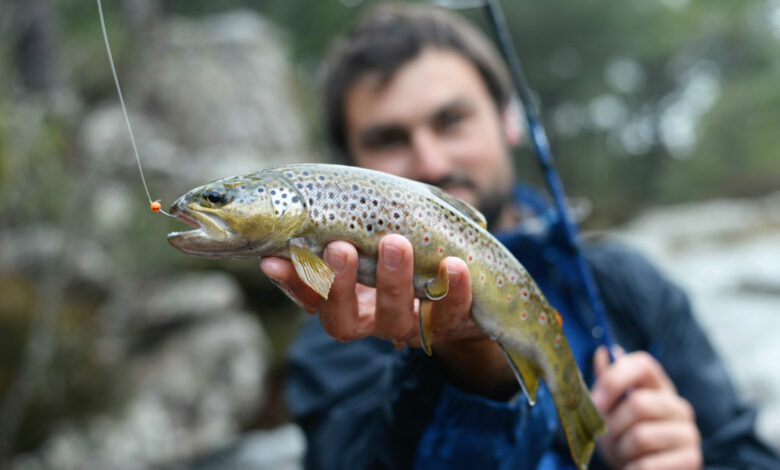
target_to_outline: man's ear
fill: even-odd
[[[504,132],[506,140],[510,148],[513,148],[520,144],[524,136],[524,127],[521,114],[522,112],[521,105],[517,98],[513,97],[503,110],[502,117]]]

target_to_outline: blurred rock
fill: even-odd
[[[780,370],[775,362],[780,355],[780,343],[776,338],[780,328],[780,192],[758,200],[720,200],[655,209],[636,219],[614,236],[643,252],[689,294],[698,320],[703,326],[723,359],[742,396],[759,407],[758,432],[772,445],[780,451]]]
[[[243,295],[237,282],[230,276],[221,272],[210,272],[208,273],[186,273],[174,278],[168,279],[161,283],[157,283],[149,292],[143,303],[143,308],[133,317],[132,321],[137,324],[150,325],[160,325],[182,317],[221,316],[223,312],[233,310],[243,306]]]
[[[189,465],[175,469],[177,470],[303,470],[303,460],[306,444],[305,437],[302,430],[296,424],[289,424],[269,431],[258,431],[246,434],[235,444],[225,449],[199,459]]]
[[[263,396],[263,381],[268,365],[266,355],[268,347],[267,339],[254,318],[242,312],[225,312],[218,317],[209,318],[189,327],[128,361],[126,365],[125,394],[129,397],[121,409],[94,417],[83,423],[65,422],[36,453],[19,456],[10,467],[15,470],[30,469],[84,470],[116,468],[121,469],[149,469],[189,459],[225,446],[237,438],[242,428],[257,410]]]
[[[251,10],[240,10],[195,20],[175,19],[161,29],[160,41],[145,48],[141,63],[130,77],[120,77],[127,89],[127,104],[144,166],[152,178],[162,176],[173,185],[175,194],[216,178],[255,170],[267,166],[311,159],[304,122],[300,111],[294,72],[289,63],[287,50],[280,33],[273,25]],[[81,139],[91,161],[99,162],[109,155],[129,174],[135,171],[135,161],[119,105],[115,102],[111,107],[100,109],[86,117]]]

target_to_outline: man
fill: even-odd
[[[535,278],[549,300],[564,316],[564,329],[578,363],[610,430],[600,440],[591,468],[634,469],[723,467],[780,468],[780,463],[753,433],[754,412],[739,404],[721,364],[692,317],[685,296],[639,257],[614,247],[590,247],[586,253],[603,296],[616,338],[627,349],[610,365],[585,305],[577,281],[570,278],[571,256],[554,243],[555,225],[532,235],[522,229],[529,202],[512,196],[513,172],[510,149],[519,143],[522,133],[510,106],[511,86],[502,62],[487,40],[453,14],[421,7],[385,6],[371,10],[335,48],[328,64],[325,83],[326,109],[331,142],[356,165],[435,184],[479,208],[501,238]],[[289,405],[309,437],[308,468],[573,468],[549,394],[541,386],[536,406],[529,408],[500,349],[470,321],[471,281],[464,261],[446,258],[450,287],[448,295],[430,306],[434,327],[433,359],[420,352],[417,327],[418,301],[413,298],[412,282],[413,248],[404,237],[391,234],[381,239],[375,289],[357,284],[357,251],[351,244],[336,240],[325,249],[324,258],[338,274],[326,302],[299,280],[287,260],[263,259],[261,269],[310,313],[319,312],[319,322],[310,323],[292,349],[288,391]]]

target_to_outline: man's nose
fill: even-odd
[[[437,138],[436,134],[428,130],[421,130],[413,134],[411,143],[415,166],[414,171],[416,175],[414,179],[430,183],[438,181],[451,172],[451,161],[442,142]]]

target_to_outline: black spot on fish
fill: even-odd
[[[298,189],[302,189],[303,188],[303,184],[301,183],[299,183],[296,185]]]
[[[361,197],[360,200],[360,202],[361,204],[366,203],[366,199],[365,197]]]
[[[330,220],[332,220],[336,217],[335,216],[332,212],[331,214],[328,215],[330,216],[328,216]]]
[[[286,198],[287,197],[287,193],[283,193],[281,196],[282,198]]]
[[[313,205],[313,199],[311,198],[309,198],[309,205]]]
[[[276,191],[275,190],[271,190],[270,193],[272,195],[276,195]]]
[[[398,192],[396,192],[395,191],[394,196],[397,198],[401,196],[402,195]]]
[[[240,188],[243,190],[247,189],[246,188],[246,185],[242,185]]]
[[[353,204],[350,204],[349,208],[350,210],[354,210],[356,208],[356,204],[355,203],[351,203]]]
[[[307,189],[312,190],[313,188],[313,184],[311,183],[309,183],[306,185]]]
[[[373,200],[372,202],[373,206],[377,206],[378,205],[378,201],[377,200]]]
[[[400,218],[400,214],[396,212],[394,214],[393,212],[393,217],[396,219]]]
[[[335,196],[333,192],[329,192],[328,197],[331,199],[333,199]]]
[[[354,229],[355,227],[354,223],[350,223],[349,227],[350,229]]]
[[[307,172],[309,171],[305,171],[302,173],[304,176],[308,176],[309,173]]]
[[[353,184],[352,186],[352,190],[356,190],[355,191],[359,189],[358,185],[357,184]]]
[[[288,173],[285,175],[289,178],[292,178],[293,176],[293,174],[292,173]]]
[[[380,224],[380,226],[384,224],[383,220],[381,219],[377,222],[379,226]]]
[[[297,203],[299,201],[299,197],[298,196],[294,196],[291,200],[293,203]]]
[[[257,190],[258,193],[262,193],[264,192],[264,188],[263,187],[259,187]]]
[[[279,203],[280,205],[280,199],[279,201],[278,199],[274,201],[274,204],[278,205]]]
[[[325,179],[325,177],[321,175],[317,178],[321,181],[324,181]]]
[[[366,227],[367,231],[369,231],[369,232],[373,230],[373,228],[372,224],[368,224]]]
[[[318,217],[319,213],[319,210],[318,209],[314,209],[313,212],[314,217]]]

